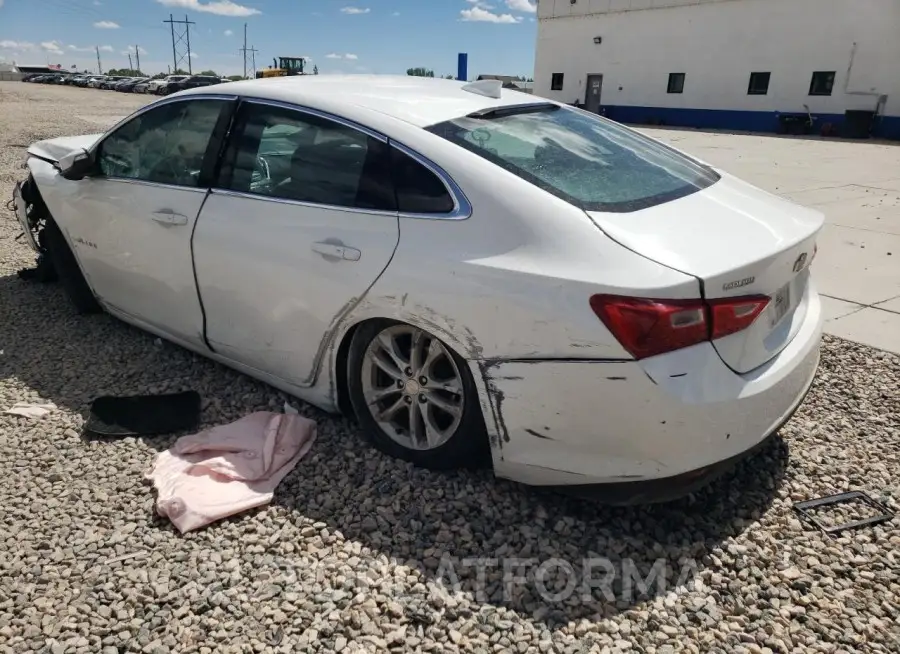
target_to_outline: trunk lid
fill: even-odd
[[[32,156],[54,162],[58,162],[60,158],[76,150],[81,149],[89,150],[103,135],[102,133],[86,135],[62,137],[35,142],[28,148],[27,153]]]
[[[737,373],[746,373],[774,358],[791,340],[800,328],[808,308],[809,265],[814,257],[816,239],[824,221],[822,214],[761,190],[723,173],[721,180],[704,190],[674,201],[631,213],[587,212],[593,221],[609,236],[624,246],[663,265],[694,276],[701,280],[705,299],[736,298],[747,296],[766,296],[770,301],[762,314],[746,329],[713,341],[713,345],[724,362]]]

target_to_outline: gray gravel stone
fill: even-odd
[[[0,651],[25,652],[338,652],[393,651],[448,652],[828,652],[897,652],[900,605],[900,536],[891,524],[826,539],[790,510],[794,501],[850,489],[864,489],[897,509],[900,459],[900,363],[896,357],[827,337],[820,372],[805,405],[765,450],[707,489],[671,505],[614,510],[495,480],[489,473],[432,474],[380,455],[367,446],[352,423],[290,401],[319,422],[319,438],[312,452],[280,486],[273,504],[182,537],[153,513],[153,494],[141,477],[154,454],[168,447],[178,435],[93,442],[80,437],[86,407],[95,396],[196,389],[204,395],[203,425],[223,423],[260,409],[280,410],[287,398],[272,389],[103,316],[79,318],[71,312],[58,285],[22,283],[14,273],[34,261],[0,202],[0,408],[18,401],[52,400],[60,409],[40,422],[0,415]],[[93,132],[99,128],[78,116],[107,117],[109,123],[148,100],[143,96],[0,82],[0,200],[5,200],[21,175],[22,147],[39,138]],[[583,559],[604,556],[617,572],[606,590],[601,567],[584,571]],[[577,591],[551,602],[541,591],[564,592],[572,575],[553,561],[571,564]],[[504,566],[514,558],[524,562],[523,580],[504,578]],[[660,561],[667,585],[640,584]],[[479,567],[464,560],[504,556]]]

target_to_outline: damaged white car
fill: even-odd
[[[15,190],[15,210],[47,276],[57,275],[79,312],[102,311],[257,378],[326,410],[352,412],[378,449],[429,468],[452,468],[490,461],[496,475],[530,484],[562,487],[632,502],[671,499],[702,485],[766,441],[798,409],[818,366],[823,309],[809,273],[823,216],[775,197],[623,126],[578,109],[500,88],[500,83],[385,77],[306,76],[247,81],[182,92],[144,107],[104,134],[42,141],[29,148],[29,179]]]

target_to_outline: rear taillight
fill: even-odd
[[[749,327],[770,302],[768,297],[758,296],[709,301],[697,300],[659,300],[606,295],[595,295],[590,298],[591,308],[624,348],[637,359],[641,359],[668,352],[732,334]]]

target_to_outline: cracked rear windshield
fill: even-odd
[[[571,108],[548,104],[541,107],[532,106],[519,112],[513,107],[501,107],[494,116],[488,111],[433,125],[428,130],[484,158],[551,193],[587,211],[630,212],[664,203],[694,193],[715,183],[720,177],[713,170],[662,144],[593,114]]]

